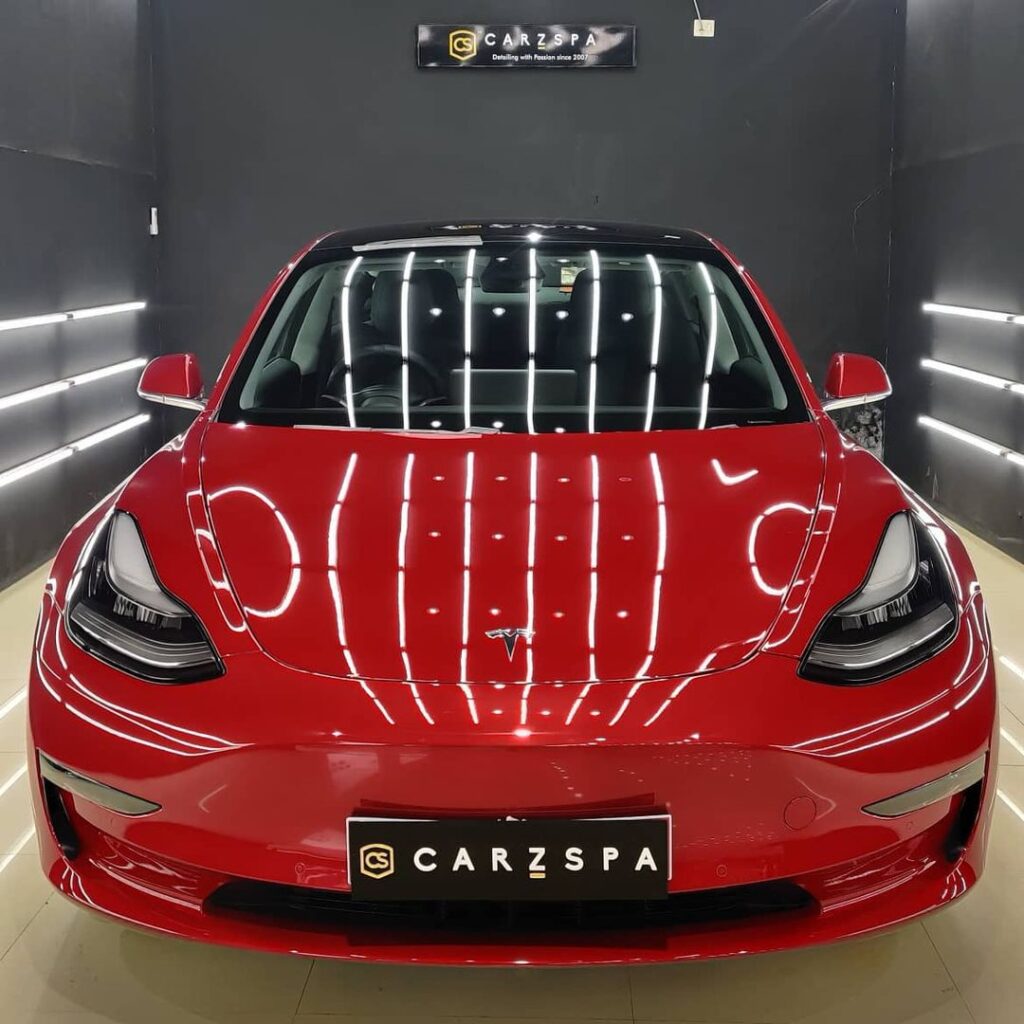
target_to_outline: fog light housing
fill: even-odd
[[[55,787],[115,812],[127,816],[141,816],[160,810],[161,805],[128,793],[89,778],[58,763],[39,750],[38,755],[39,774],[41,778]]]
[[[944,776],[904,792],[867,805],[863,808],[864,812],[876,817],[891,818],[902,816],[953,796],[968,789],[984,778],[987,756],[983,754],[969,763]]]

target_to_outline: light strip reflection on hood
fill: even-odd
[[[413,680],[411,663],[407,648],[406,572],[407,544],[410,512],[412,477],[415,460],[415,455],[410,453],[407,457],[403,481],[403,494],[400,517],[400,525],[398,547],[398,635],[400,651],[409,687],[417,707],[425,721],[430,725],[436,724],[423,702],[417,685]]]
[[[359,675],[348,644],[345,622],[343,596],[341,590],[338,570],[339,558],[339,543],[338,534],[342,509],[347,496],[351,481],[359,456],[353,453],[349,457],[343,479],[330,515],[328,538],[328,577],[334,603],[338,641],[346,659],[350,673],[354,676]]]
[[[598,600],[598,553],[600,518],[600,476],[597,456],[591,454],[591,477],[592,505],[590,551],[590,583],[588,625],[589,677],[591,681],[597,681],[596,652],[596,623]]]
[[[730,474],[725,471],[720,461],[716,458],[712,458],[711,463],[713,469],[720,483],[726,486],[734,486],[747,481],[751,479],[759,474],[759,470],[753,468],[737,474]]]
[[[270,509],[281,530],[289,549],[290,559],[289,581],[282,599],[278,605],[269,609],[258,609],[243,605],[245,613],[261,618],[273,618],[282,615],[290,606],[298,589],[301,576],[301,559],[297,540],[290,525],[271,498],[258,489],[245,485],[232,485],[210,493],[207,500],[211,505],[214,500],[233,493],[245,494],[254,497]]]
[[[395,725],[395,721],[377,695],[365,680],[358,677],[358,671],[355,660],[347,641],[347,631],[345,625],[343,597],[338,569],[339,563],[339,532],[342,507],[346,501],[359,456],[353,452],[349,458],[345,473],[331,514],[328,538],[328,578],[334,604],[338,639],[343,651],[351,675],[357,678],[361,688],[374,704],[389,725]]]
[[[680,681],[658,709],[644,724],[645,729],[651,727],[699,674],[707,670],[716,656],[716,652],[711,652],[700,664],[696,673]]]
[[[538,482],[538,456],[536,452],[530,452],[529,511],[527,565],[527,634],[525,638],[527,663],[526,682],[532,684],[534,671],[533,634],[535,626],[535,580],[537,520]]]
[[[461,642],[460,665],[460,686],[466,698],[471,719],[475,725],[479,725],[479,717],[475,699],[472,689],[468,682],[468,659],[471,571],[472,531],[472,507],[474,483],[475,453],[469,452],[466,457],[466,474],[463,507],[463,541]],[[467,389],[469,377],[467,372],[466,379]]]
[[[644,678],[650,669],[657,646],[660,623],[661,597],[667,547],[667,514],[663,481],[659,458],[656,453],[651,453],[649,457],[657,508],[658,536],[657,559],[652,587],[651,612],[647,654],[645,660],[635,674],[637,678]]]
[[[783,596],[789,588],[789,582],[780,587],[774,587],[767,583],[760,570],[756,555],[757,541],[760,528],[767,519],[776,514],[783,511],[797,511],[813,517],[814,510],[793,502],[780,502],[767,508],[757,516],[751,526],[748,536],[748,561],[755,584],[766,594],[773,596]]]

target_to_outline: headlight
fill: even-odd
[[[140,678],[163,683],[192,682],[221,674],[223,668],[197,617],[160,585],[134,517],[124,512],[115,512],[84,566],[82,576],[69,601],[66,622],[69,635],[80,646],[98,658]]]
[[[930,533],[914,515],[905,511],[889,520],[867,578],[858,591],[831,613],[817,632],[801,665],[801,675],[820,681],[851,684],[875,682],[905,670],[937,653],[955,634],[957,615],[947,566]]]

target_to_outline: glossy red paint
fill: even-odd
[[[143,371],[138,386],[138,393],[144,397],[198,400],[202,394],[203,388],[201,373],[197,357],[193,353],[161,355],[149,362]]]
[[[837,353],[832,358],[826,375],[825,390],[829,399],[840,400],[850,400],[869,397],[875,399],[891,394],[891,385],[886,369],[876,360],[865,355],[846,353]]]
[[[943,851],[963,796],[885,821],[862,812],[865,805],[923,784],[994,750],[995,675],[982,598],[965,550],[953,531],[870,455],[847,442],[822,410],[774,311],[745,274],[805,391],[811,419],[787,426],[639,434],[457,436],[233,425],[215,422],[218,395],[283,275],[263,299],[204,409],[184,436],[159,451],[119,491],[74,527],[58,555],[43,600],[30,684],[30,746],[82,774],[162,805],[156,814],[129,819],[76,796],[65,801],[83,849],[69,860],[56,844],[33,763],[35,809],[43,868],[62,894],[130,924],[213,942],[331,957],[417,962],[578,964],[675,960],[787,948],[863,934],[947,905],[973,886],[984,865],[995,772],[986,772],[977,824],[951,861]],[[347,889],[347,816],[613,816],[654,812],[671,814],[674,893],[782,879],[798,882],[814,899],[807,911],[683,927],[584,933],[452,936],[372,926],[329,929],[218,912],[205,902],[221,883],[240,878],[342,891]],[[934,658],[879,685],[824,686],[799,677],[798,663],[824,616],[860,585],[890,515],[912,507],[945,549],[954,576],[960,629]],[[84,547],[114,506],[135,515],[165,587],[201,619],[226,668],[221,677],[185,686],[150,685],[95,660],[69,640],[61,614]],[[486,629],[508,625],[535,630],[511,660]]]

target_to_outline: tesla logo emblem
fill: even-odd
[[[456,29],[449,33],[449,53],[451,57],[461,62],[469,60],[477,55],[477,39],[476,34],[473,30],[465,29]]]
[[[513,659],[518,639],[521,637],[528,640],[532,638],[534,632],[525,628],[504,628],[486,631],[486,637],[493,639],[502,639],[505,645],[509,660]]]
[[[382,879],[394,873],[394,850],[390,845],[379,843],[373,843],[362,846],[359,851],[360,870],[362,874],[374,879]]]

